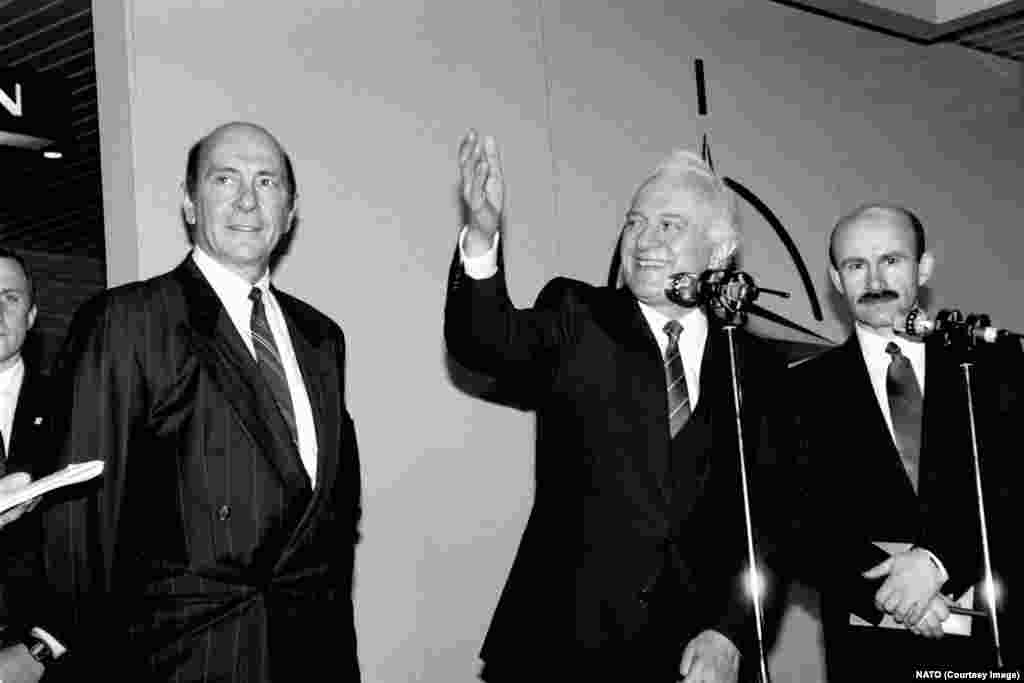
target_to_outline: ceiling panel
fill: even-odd
[[[0,242],[7,247],[29,251],[81,256],[103,260],[104,241],[95,68],[90,0],[0,0],[0,63],[6,67],[21,67],[65,79],[70,94],[68,119],[70,126],[68,137],[59,144],[64,158],[57,160],[44,159],[40,152],[4,146],[0,148],[0,162],[4,171],[4,200],[0,205]]]

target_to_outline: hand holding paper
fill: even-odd
[[[878,608],[894,616],[900,623],[915,624],[922,618],[928,605],[938,593],[942,584],[942,578],[938,569],[931,560],[927,552],[920,548],[911,548],[907,550],[894,553],[891,557],[863,574],[865,578],[874,579],[886,577],[885,581],[876,593],[875,600]]]
[[[16,518],[32,507],[24,504],[37,500],[39,496],[55,489],[89,480],[102,473],[104,466],[103,461],[95,460],[89,462],[73,464],[30,483],[29,475],[19,472],[0,478],[0,514],[0,522],[6,523]],[[11,519],[6,518],[15,510],[19,510]]]
[[[0,497],[5,496],[26,486],[30,481],[30,477],[27,473],[17,472],[0,478]],[[30,501],[16,506],[3,512],[0,516],[0,528],[16,520],[25,513],[31,510],[35,506],[37,498]]]

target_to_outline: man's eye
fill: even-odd
[[[667,220],[663,220],[660,224],[662,231],[672,231],[679,230],[682,226],[680,222],[676,221]]]
[[[233,177],[229,175],[225,174],[218,174],[220,175],[215,175],[213,179],[215,184],[221,185],[225,185],[229,184],[233,181]]]

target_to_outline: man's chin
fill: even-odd
[[[858,321],[862,324],[875,329],[889,329],[893,327],[895,313],[887,311],[859,311],[856,317]]]

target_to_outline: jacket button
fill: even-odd
[[[218,519],[222,521],[226,520],[230,517],[231,511],[231,507],[225,504],[219,507],[217,511],[217,515]]]

